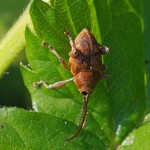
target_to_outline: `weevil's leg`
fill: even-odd
[[[44,41],[41,43],[41,45],[46,47],[58,58],[61,63],[62,66],[67,69],[70,70],[65,61],[57,52],[51,45]]]
[[[102,64],[102,69],[101,67],[102,71],[106,71],[108,68],[108,66],[104,64]]]
[[[102,56],[104,54],[108,54],[110,50],[107,46],[103,45],[100,45],[100,49]]]
[[[43,85],[45,88],[50,89],[54,88],[58,88],[73,80],[74,80],[74,76],[73,78],[71,78],[67,80],[60,81],[53,84],[48,84],[45,82],[41,80],[42,81],[34,82],[33,85],[34,87],[38,87],[39,85]]]
[[[75,54],[77,52],[74,42],[71,36],[70,37],[70,33],[68,31],[63,33],[68,36],[70,42],[71,48],[72,46],[72,50]]]
[[[101,77],[98,79],[107,79],[111,77],[111,75],[107,74],[103,74],[99,76]]]

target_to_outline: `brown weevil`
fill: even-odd
[[[108,77],[109,76],[103,72],[106,70],[106,66],[102,63],[102,55],[105,54],[109,53],[109,48],[105,46],[98,43],[95,38],[94,35],[92,35],[88,29],[83,29],[77,36],[75,40],[73,41],[71,36],[70,36],[69,32],[65,32],[69,39],[71,47],[71,51],[69,53],[69,60],[70,64],[69,68],[64,60],[51,45],[46,42],[42,42],[42,46],[44,46],[48,48],[59,60],[64,68],[69,69],[72,74],[74,77],[71,78],[67,80],[57,82],[53,84],[47,84],[46,82],[42,81],[34,82],[33,85],[34,87],[41,85],[41,84],[48,89],[54,88],[58,88],[69,82],[73,80],[79,91],[83,96],[83,117],[81,122],[79,128],[76,133],[66,140],[69,141],[73,139],[79,134],[81,130],[84,126],[86,120],[87,112],[88,99],[93,90],[100,79],[104,79]]]

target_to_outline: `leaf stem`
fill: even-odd
[[[31,4],[30,2],[29,4],[23,13],[19,18],[17,21],[7,33],[4,37],[0,42],[0,76],[2,76],[3,72],[7,69],[13,60],[22,49],[24,48],[25,44],[25,40],[24,33],[26,25],[30,25],[31,29],[32,27],[32,25],[31,20],[29,14],[30,3]]]

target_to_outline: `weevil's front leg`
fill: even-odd
[[[48,84],[45,82],[41,80],[37,82],[34,82],[33,85],[34,87],[38,87],[39,85],[43,85],[45,88],[50,89],[55,88],[59,88],[69,82],[75,79],[73,78],[75,77],[71,78],[67,80],[60,81],[53,84]]]
[[[73,50],[74,54],[77,52],[74,42],[71,36],[70,37],[70,33],[68,31],[63,33],[68,36],[70,42],[71,48],[72,46],[72,52]]]
[[[43,41],[41,45],[44,46],[45,46],[58,58],[61,63],[62,66],[67,69],[70,70],[70,69],[67,65],[65,61],[57,52],[51,45],[44,41]]]

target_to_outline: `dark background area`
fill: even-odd
[[[15,106],[24,108],[28,109],[31,108],[31,102],[30,95],[25,86],[24,85],[20,70],[20,62],[23,62],[23,64],[27,64],[27,60],[26,59],[24,49],[14,60],[11,65],[8,69],[3,75],[0,79],[0,105],[1,107],[6,106]],[[15,22],[20,15],[21,15],[23,11],[26,7],[29,2],[29,0],[16,0],[10,1],[12,0],[7,0],[3,1],[1,0],[0,3],[0,40],[3,38],[9,29]]]

